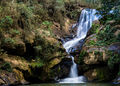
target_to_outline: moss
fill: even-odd
[[[111,73],[108,68],[104,67],[102,68],[100,68],[96,69],[98,81],[100,82],[103,81],[107,81],[112,80],[110,79],[114,76],[111,76]]]

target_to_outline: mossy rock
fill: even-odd
[[[85,73],[83,74],[87,77],[88,77],[89,82],[90,81],[103,82],[111,81],[112,80],[116,77],[114,72],[111,70],[106,66],[102,67],[100,67],[89,70]]]

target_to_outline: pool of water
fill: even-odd
[[[24,85],[18,85],[21,86],[120,86],[120,84],[117,85],[109,83],[91,83],[77,84],[72,84],[74,83],[70,84],[65,84],[53,83],[47,84],[49,83],[45,84],[38,84]]]

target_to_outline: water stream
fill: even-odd
[[[66,51],[69,55],[72,50],[76,50],[75,48],[77,47],[75,47],[81,40],[85,39],[85,38],[87,34],[87,33],[91,27],[92,26],[92,22],[99,19],[100,16],[95,13],[98,12],[94,9],[86,9],[82,10],[79,20],[78,24],[77,25],[76,23],[77,27],[76,37],[75,37],[72,39],[64,43],[63,46],[66,50]],[[60,83],[84,83],[86,82],[86,78],[83,76],[78,76],[77,67],[77,65],[74,61],[74,57],[72,56],[70,56],[72,59],[73,66],[72,64],[69,77],[64,79],[60,80]]]

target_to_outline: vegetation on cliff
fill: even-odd
[[[99,10],[98,14],[102,15],[102,17],[99,22],[97,21],[94,22],[92,27],[90,31],[89,32],[88,36],[85,41],[85,45],[84,43],[82,50],[80,54],[77,58],[79,58],[78,63],[82,63],[87,65],[85,71],[88,70],[90,70],[85,73],[86,76],[88,76],[89,80],[108,81],[115,78],[115,77],[119,77],[120,69],[120,50],[120,18],[119,20],[120,12],[119,5],[120,7],[120,1],[118,0],[101,0],[102,5],[101,6],[101,7],[97,9]],[[106,71],[110,71],[112,72],[110,73],[106,72],[108,73],[106,77],[105,74],[106,76],[105,70],[101,70],[101,65],[104,67],[102,68],[107,67],[106,70]],[[94,73],[96,73],[96,75],[91,75]],[[80,57],[84,55],[84,58]],[[89,65],[93,65],[92,66],[88,67]],[[96,64],[97,66],[98,69],[96,69]],[[107,77],[106,79],[104,78]]]
[[[71,64],[71,59],[65,59],[66,55],[65,51],[62,46],[61,42],[59,41],[61,37],[64,37],[70,34],[69,28],[71,24],[76,23],[79,17],[80,13],[83,8],[96,8],[99,10],[99,14],[103,16],[99,23],[93,24],[92,28],[88,35],[88,36],[85,40],[85,44],[83,45],[83,49],[76,55],[77,59],[77,63],[82,66],[84,70],[81,71],[81,67],[79,67],[80,73],[81,74],[85,73],[86,76],[92,73],[96,73],[94,79],[98,79],[98,81],[108,81],[116,77],[117,75],[120,76],[120,47],[120,18],[119,20],[120,14],[120,4],[119,0],[106,0],[108,1],[102,0],[0,0],[0,84],[10,84],[27,83],[27,81],[35,83],[36,82],[43,82],[67,76],[69,72]],[[112,71],[107,76],[108,71]],[[108,69],[104,72],[104,68]],[[87,77],[92,81],[91,77]],[[96,68],[96,65],[101,68]],[[111,11],[112,9],[112,13],[108,13]],[[102,68],[101,66],[106,66]],[[4,77],[6,80],[5,82]]]

